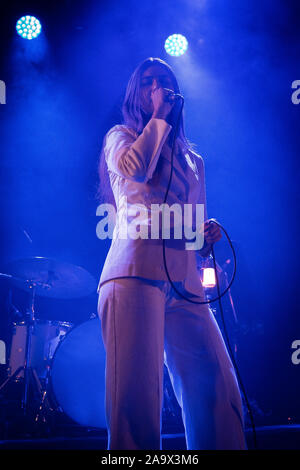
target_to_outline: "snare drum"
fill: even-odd
[[[72,328],[72,324],[67,322],[35,320],[32,336],[29,366],[34,368],[39,378],[45,378],[47,373],[47,368],[54,354],[56,348],[59,342],[66,333]],[[26,344],[28,332],[27,325],[23,322],[13,324],[12,340],[9,359],[9,374],[10,376],[20,367],[25,365],[26,355]],[[20,371],[16,378],[18,378],[24,375],[23,371]]]
[[[50,381],[51,387],[56,403],[63,411],[67,415],[80,425],[88,427],[106,428],[104,398],[105,400],[105,351],[101,334],[101,323],[98,317],[87,321],[75,327],[67,333],[56,348],[52,361],[50,373]]]

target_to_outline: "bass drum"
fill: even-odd
[[[63,411],[63,412],[79,424],[86,427],[106,428],[105,411],[105,351],[101,334],[101,323],[98,317],[81,324],[75,327],[66,334],[57,347],[53,356],[50,376],[51,386],[56,401]]]

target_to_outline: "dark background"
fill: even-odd
[[[84,267],[98,281],[110,243],[96,238],[97,165],[103,137],[109,128],[120,121],[120,105],[129,76],[138,63],[150,56],[163,58],[173,67],[185,98],[186,133],[205,160],[209,217],[215,217],[223,224],[233,241],[237,255],[237,276],[231,291],[239,322],[232,338],[237,343],[237,360],[249,398],[256,410],[257,424],[300,423],[299,385],[300,367],[291,363],[292,341],[300,339],[298,295],[299,289],[299,130],[300,106],[292,103],[292,81],[300,79],[299,60],[300,45],[299,8],[296,2],[274,0],[238,2],[178,0],[173,2],[151,1],[77,1],[66,0],[59,2],[15,1],[1,2],[0,30],[1,52],[0,79],[6,82],[6,105],[0,105],[0,147],[1,157],[0,196],[2,225],[0,269],[7,273],[7,263],[18,258],[45,256]],[[87,320],[96,311],[97,297],[95,293],[78,300],[38,299],[36,307],[40,318],[65,320],[77,323]],[[10,291],[13,302],[22,313],[28,304],[29,295],[1,280],[1,338],[9,345],[11,336],[8,300]],[[37,40],[26,41],[16,35],[15,23],[24,14],[33,14],[42,21],[43,32]],[[167,35],[178,32],[187,36],[189,43],[188,51],[183,57],[171,58],[163,49]],[[221,265],[231,254],[224,238],[216,247],[216,255]]]

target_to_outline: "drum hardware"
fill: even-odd
[[[30,292],[32,282],[36,283],[36,296],[61,299],[73,299],[87,296],[96,291],[97,284],[93,276],[82,267],[44,257],[33,257],[31,258],[19,259],[12,262],[7,265],[7,270],[11,274],[0,274],[2,277],[10,278],[13,284],[23,290]]]
[[[10,382],[19,382],[21,389],[25,391],[22,393],[21,408],[23,415],[27,418],[27,422],[31,429],[31,432],[47,434],[54,430],[53,415],[59,409],[54,409],[49,398],[49,379],[51,362],[55,349],[66,333],[68,329],[72,329],[72,324],[67,322],[43,321],[33,318],[31,333],[28,332],[28,322],[23,321],[15,325],[15,335],[16,341],[13,340],[9,367],[11,376],[1,385],[0,390],[3,391]],[[26,352],[22,346],[26,344],[26,350],[30,344],[30,351]],[[31,335],[29,342],[27,339],[29,334]],[[25,367],[27,363],[28,368],[26,373]],[[29,356],[30,360],[24,359]],[[19,366],[20,362],[24,364]]]
[[[36,287],[36,283],[33,282],[30,284],[31,288],[30,304],[26,314],[26,324],[27,332],[25,354],[25,360],[24,365],[20,366],[0,387],[0,391],[4,390],[10,382],[12,382],[22,371],[24,374],[24,388],[21,403],[21,407],[25,415],[27,414],[28,410],[28,402],[29,388],[31,384],[34,390],[39,390],[39,379],[33,375],[33,371],[30,365],[31,348],[32,340],[32,335],[35,322],[35,312],[34,308],[35,300]]]
[[[48,364],[47,368],[47,372],[44,387],[41,387],[40,392],[40,400],[37,411],[35,416],[34,421],[37,424],[41,423],[40,422],[44,424],[48,424],[49,418],[49,413],[53,413],[55,411],[54,410],[51,405],[48,398],[49,386],[49,375],[50,367]],[[33,372],[36,374],[36,371]]]
[[[31,390],[38,406],[34,419],[34,423],[47,423],[49,412],[54,411],[49,401],[49,383],[51,354],[53,355],[57,344],[47,343],[48,348],[44,355],[46,359],[46,376],[41,378],[41,373],[37,368],[32,354],[35,348],[33,339],[35,329],[41,326],[35,316],[35,296],[43,296],[61,299],[71,299],[89,295],[96,290],[96,284],[94,278],[83,268],[41,257],[34,257],[15,261],[8,266],[8,270],[11,274],[0,273],[1,278],[9,279],[13,285],[30,293],[29,307],[25,314],[25,321],[16,325],[19,330],[19,335],[24,336],[24,329],[21,334],[21,328],[26,329],[26,337],[25,348],[20,348],[20,353],[14,365],[23,358],[22,364],[13,370],[10,362],[8,372],[10,376],[0,385],[0,391],[3,392],[11,383],[19,380],[21,375],[24,374],[21,404],[22,414],[30,420],[29,411],[30,399],[29,394]],[[70,323],[57,322],[60,327],[70,328]],[[61,341],[62,334],[55,338],[57,342]],[[55,322],[48,322],[52,328]]]
[[[68,322],[36,319],[35,321],[32,338],[30,364],[32,368],[36,370],[38,377],[44,380],[47,374],[47,368],[55,350],[60,340],[72,326],[72,324]],[[26,322],[24,321],[13,323],[11,347],[10,349],[8,374],[11,375],[25,362],[25,351],[27,332]],[[16,378],[17,381],[23,373],[19,372]]]

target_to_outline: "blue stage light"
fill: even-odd
[[[173,34],[168,37],[165,42],[165,49],[168,54],[172,56],[179,56],[183,55],[186,51],[188,47],[188,42],[184,35],[178,34]]]
[[[17,21],[16,25],[16,29],[18,33],[22,38],[30,40],[35,38],[40,34],[41,30],[41,24],[39,20],[33,16],[27,15],[22,17]]]

